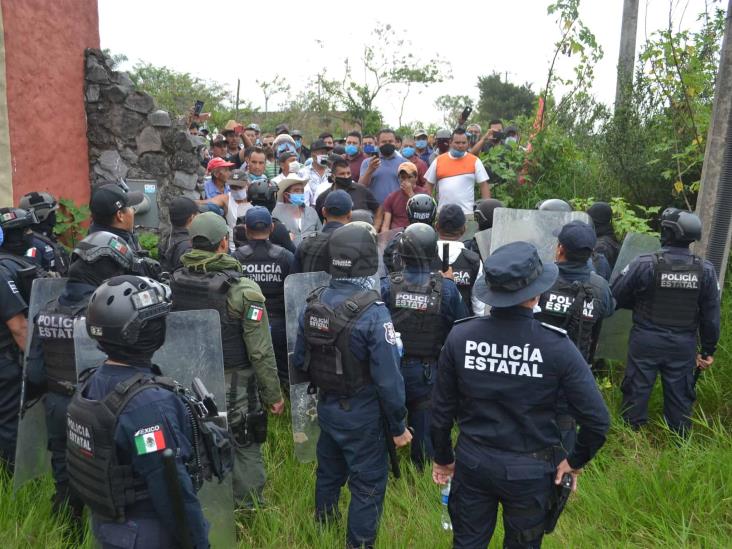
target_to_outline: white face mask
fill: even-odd
[[[237,189],[231,188],[230,192],[231,196],[234,200],[246,200],[247,194],[247,193],[245,188]]]
[[[505,143],[508,144],[513,143],[517,143],[518,141],[516,137],[509,137],[505,138]]]

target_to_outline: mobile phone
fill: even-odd
[[[200,100],[196,100],[194,107],[194,114],[195,116],[199,116],[203,110],[204,102]]]
[[[461,123],[464,123],[468,118],[472,112],[472,107],[468,106],[466,106],[463,110],[461,114],[460,119]]]

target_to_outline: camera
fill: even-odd
[[[506,136],[505,132],[501,131],[496,131],[498,132],[493,132],[492,137],[493,141],[499,142],[503,141],[506,137]]]

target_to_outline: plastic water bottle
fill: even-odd
[[[448,505],[451,483],[451,479],[448,479],[448,482],[442,487],[440,491],[441,497],[441,525],[443,530],[448,531],[452,531],[452,525],[448,510]]]
[[[403,353],[404,349],[402,340],[400,332],[395,332],[396,346],[397,344],[398,353],[400,358],[403,357]]]

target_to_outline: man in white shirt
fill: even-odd
[[[332,148],[323,139],[318,139],[312,143],[311,148],[312,163],[309,168],[309,174],[310,178],[304,190],[305,202],[305,206],[314,206],[316,201],[319,186],[323,183],[328,183],[328,177],[329,173],[328,164],[328,154]],[[326,188],[321,186],[320,192]]]

